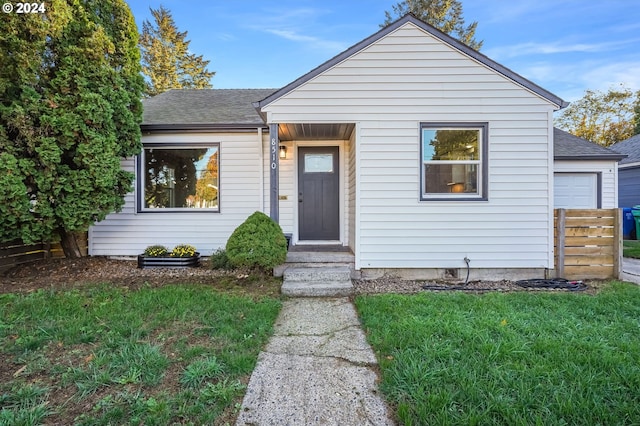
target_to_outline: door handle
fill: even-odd
[[[299,194],[298,200],[300,204],[301,203],[303,202],[303,195],[301,191]]]

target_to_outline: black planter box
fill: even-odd
[[[196,255],[191,257],[151,257],[142,255],[138,255],[138,268],[163,267],[175,267],[179,268],[199,266],[200,258],[200,254],[196,252]]]

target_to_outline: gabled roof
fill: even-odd
[[[627,157],[623,159],[620,163],[621,165],[635,163],[640,163],[640,133],[630,138],[612,145],[609,148],[612,150],[621,154],[625,154]]]
[[[602,146],[571,134],[558,128],[554,128],[554,160],[610,160],[619,161],[625,156]]]
[[[265,127],[263,120],[252,106],[252,102],[273,93],[276,89],[181,89],[168,91],[150,98],[143,99],[143,115],[142,130],[174,130],[233,129]]]
[[[407,14],[394,22],[339,54],[291,83],[254,104],[255,109],[260,109],[300,86],[353,55],[369,46],[407,23],[411,23],[459,51],[527,89],[554,104],[560,109],[565,107],[569,104],[555,95],[498,63],[445,33],[428,24],[411,14]]]

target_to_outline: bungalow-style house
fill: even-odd
[[[556,190],[555,204],[569,205],[578,201],[567,194],[563,185],[575,186],[584,173],[595,177],[590,207],[615,207],[616,159],[597,153],[583,161],[582,146],[564,147],[570,136],[553,128],[553,112],[567,105],[558,97],[409,14],[333,58],[279,90],[174,90],[144,101],[143,153],[122,163],[137,175],[135,190],[128,195],[124,209],[92,227],[89,234],[90,255],[134,256],[152,244],[192,243],[205,256],[224,246],[232,231],[257,209],[271,216],[291,238],[292,246],[328,244],[341,246],[353,252],[355,267],[365,277],[389,271],[409,271],[412,276],[431,277],[470,265],[476,277],[541,276],[554,266],[554,182],[564,181]],[[554,155],[554,139],[560,147]]]
[[[608,148],[627,157],[623,159],[619,162],[618,200],[618,206],[629,208],[640,204],[640,135],[636,135],[617,143]]]

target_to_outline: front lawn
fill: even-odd
[[[90,288],[63,291],[41,290],[28,294],[0,294],[0,425],[76,424],[82,425],[137,424],[157,425],[172,424],[216,424],[233,423],[259,352],[269,337],[281,304],[277,298],[226,295],[210,287],[197,285],[171,285],[159,288],[143,288],[136,290],[103,285]]]
[[[445,424],[493,424],[514,425],[537,424],[640,424],[640,287],[614,281],[597,294],[527,292],[474,294],[448,293],[425,293],[417,295],[377,295],[356,297],[356,304],[366,333],[379,359],[382,374],[381,389],[396,411],[402,425]]]
[[[634,240],[623,240],[623,257],[636,258],[640,259],[640,241]]]

